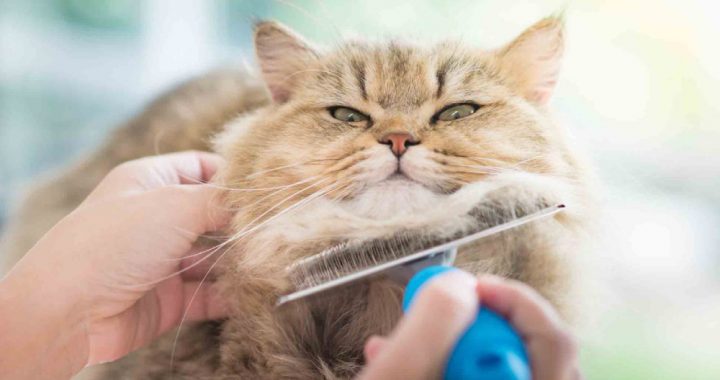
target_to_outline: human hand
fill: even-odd
[[[469,274],[458,271],[452,271],[428,282],[421,290],[408,313],[388,338],[373,336],[367,341],[365,347],[366,367],[360,375],[360,379],[391,379],[402,378],[435,379],[441,378],[449,355],[454,345],[476,315],[479,303],[494,310],[511,323],[523,339],[529,355],[533,380],[577,380],[581,378],[577,360],[577,348],[572,335],[548,301],[527,285],[495,276],[485,275],[476,280]]]
[[[71,350],[73,369],[62,368],[63,373],[74,372],[83,366],[115,360],[148,343],[164,332],[178,325],[184,316],[187,321],[221,318],[224,309],[214,293],[211,282],[202,281],[208,269],[206,257],[211,251],[204,252],[192,247],[196,239],[205,232],[219,230],[228,220],[228,215],[220,209],[218,191],[210,185],[197,183],[209,181],[221,163],[219,156],[206,153],[185,152],[136,160],[120,165],[108,175],[78,208],[52,228],[27,254],[1,283],[0,300],[16,305],[26,323],[34,322],[27,331],[36,331],[45,324],[47,336],[59,330],[63,336],[47,337],[47,344],[60,344],[63,352]],[[24,335],[18,346],[29,346],[28,336]],[[8,321],[9,316],[1,314],[0,322]]]

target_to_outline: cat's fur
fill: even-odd
[[[363,363],[362,346],[369,334],[387,334],[399,317],[399,287],[383,281],[360,285],[279,310],[273,307],[277,296],[290,288],[283,269],[291,263],[341,241],[380,237],[416,227],[448,235],[468,227],[467,211],[481,204],[487,221],[532,211],[553,203],[567,203],[570,209],[561,216],[464,247],[456,264],[475,273],[495,273],[524,281],[540,291],[562,310],[567,310],[574,258],[592,210],[587,175],[562,130],[547,114],[546,105],[556,82],[563,49],[563,26],[557,18],[543,19],[505,47],[490,52],[448,42],[426,47],[393,41],[381,43],[350,42],[323,54],[283,27],[273,23],[259,23],[255,33],[257,56],[271,100],[258,82],[239,72],[223,72],[195,80],[157,101],[120,131],[94,157],[30,194],[3,242],[3,255],[17,258],[52,224],[74,207],[112,166],[129,159],[154,153],[154,140],[159,134],[161,151],[206,148],[205,141],[226,125],[215,139],[215,149],[229,161],[216,182],[225,188],[225,206],[237,210],[228,232],[236,235],[218,263],[218,283],[231,308],[228,320],[184,326],[178,342],[172,369],[170,362],[174,334],[106,368],[100,377],[135,379],[220,378],[347,378],[355,374]],[[398,160],[380,140],[389,132],[408,132],[420,141]],[[448,122],[433,120],[433,115],[448,104],[474,102],[482,107],[466,118]],[[372,121],[351,123],[337,121],[326,108],[345,105],[363,111]]]

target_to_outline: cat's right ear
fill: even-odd
[[[270,21],[262,21],[255,25],[254,35],[255,51],[264,79],[275,103],[284,103],[290,98],[300,74],[318,60],[318,53],[302,38],[288,28],[276,22]]]
[[[516,89],[528,100],[537,104],[545,104],[549,101],[557,82],[564,49],[564,22],[562,14],[544,18],[529,28],[513,41],[500,50],[496,54],[501,64],[501,69],[513,84]]]

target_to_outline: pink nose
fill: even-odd
[[[379,141],[380,143],[389,145],[393,153],[398,157],[399,157],[406,152],[408,146],[418,144],[417,140],[409,133],[405,132],[395,132],[384,135]]]

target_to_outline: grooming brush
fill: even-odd
[[[330,290],[362,281],[368,281],[384,277],[406,285],[402,310],[407,311],[418,290],[432,278],[451,269],[460,246],[554,215],[563,209],[565,205],[554,205],[515,219],[514,211],[493,225],[488,225],[486,215],[482,209],[475,208],[468,213],[478,223],[470,229],[450,236],[438,237],[421,230],[408,230],[386,238],[372,239],[367,241],[344,243],[327,249],[316,255],[298,261],[286,269],[295,291],[278,298],[278,306],[310,297],[316,297]],[[477,317],[457,342],[446,365],[445,379],[468,379],[523,380],[530,379],[530,369],[526,351],[520,337],[504,319],[488,308],[480,308]]]

